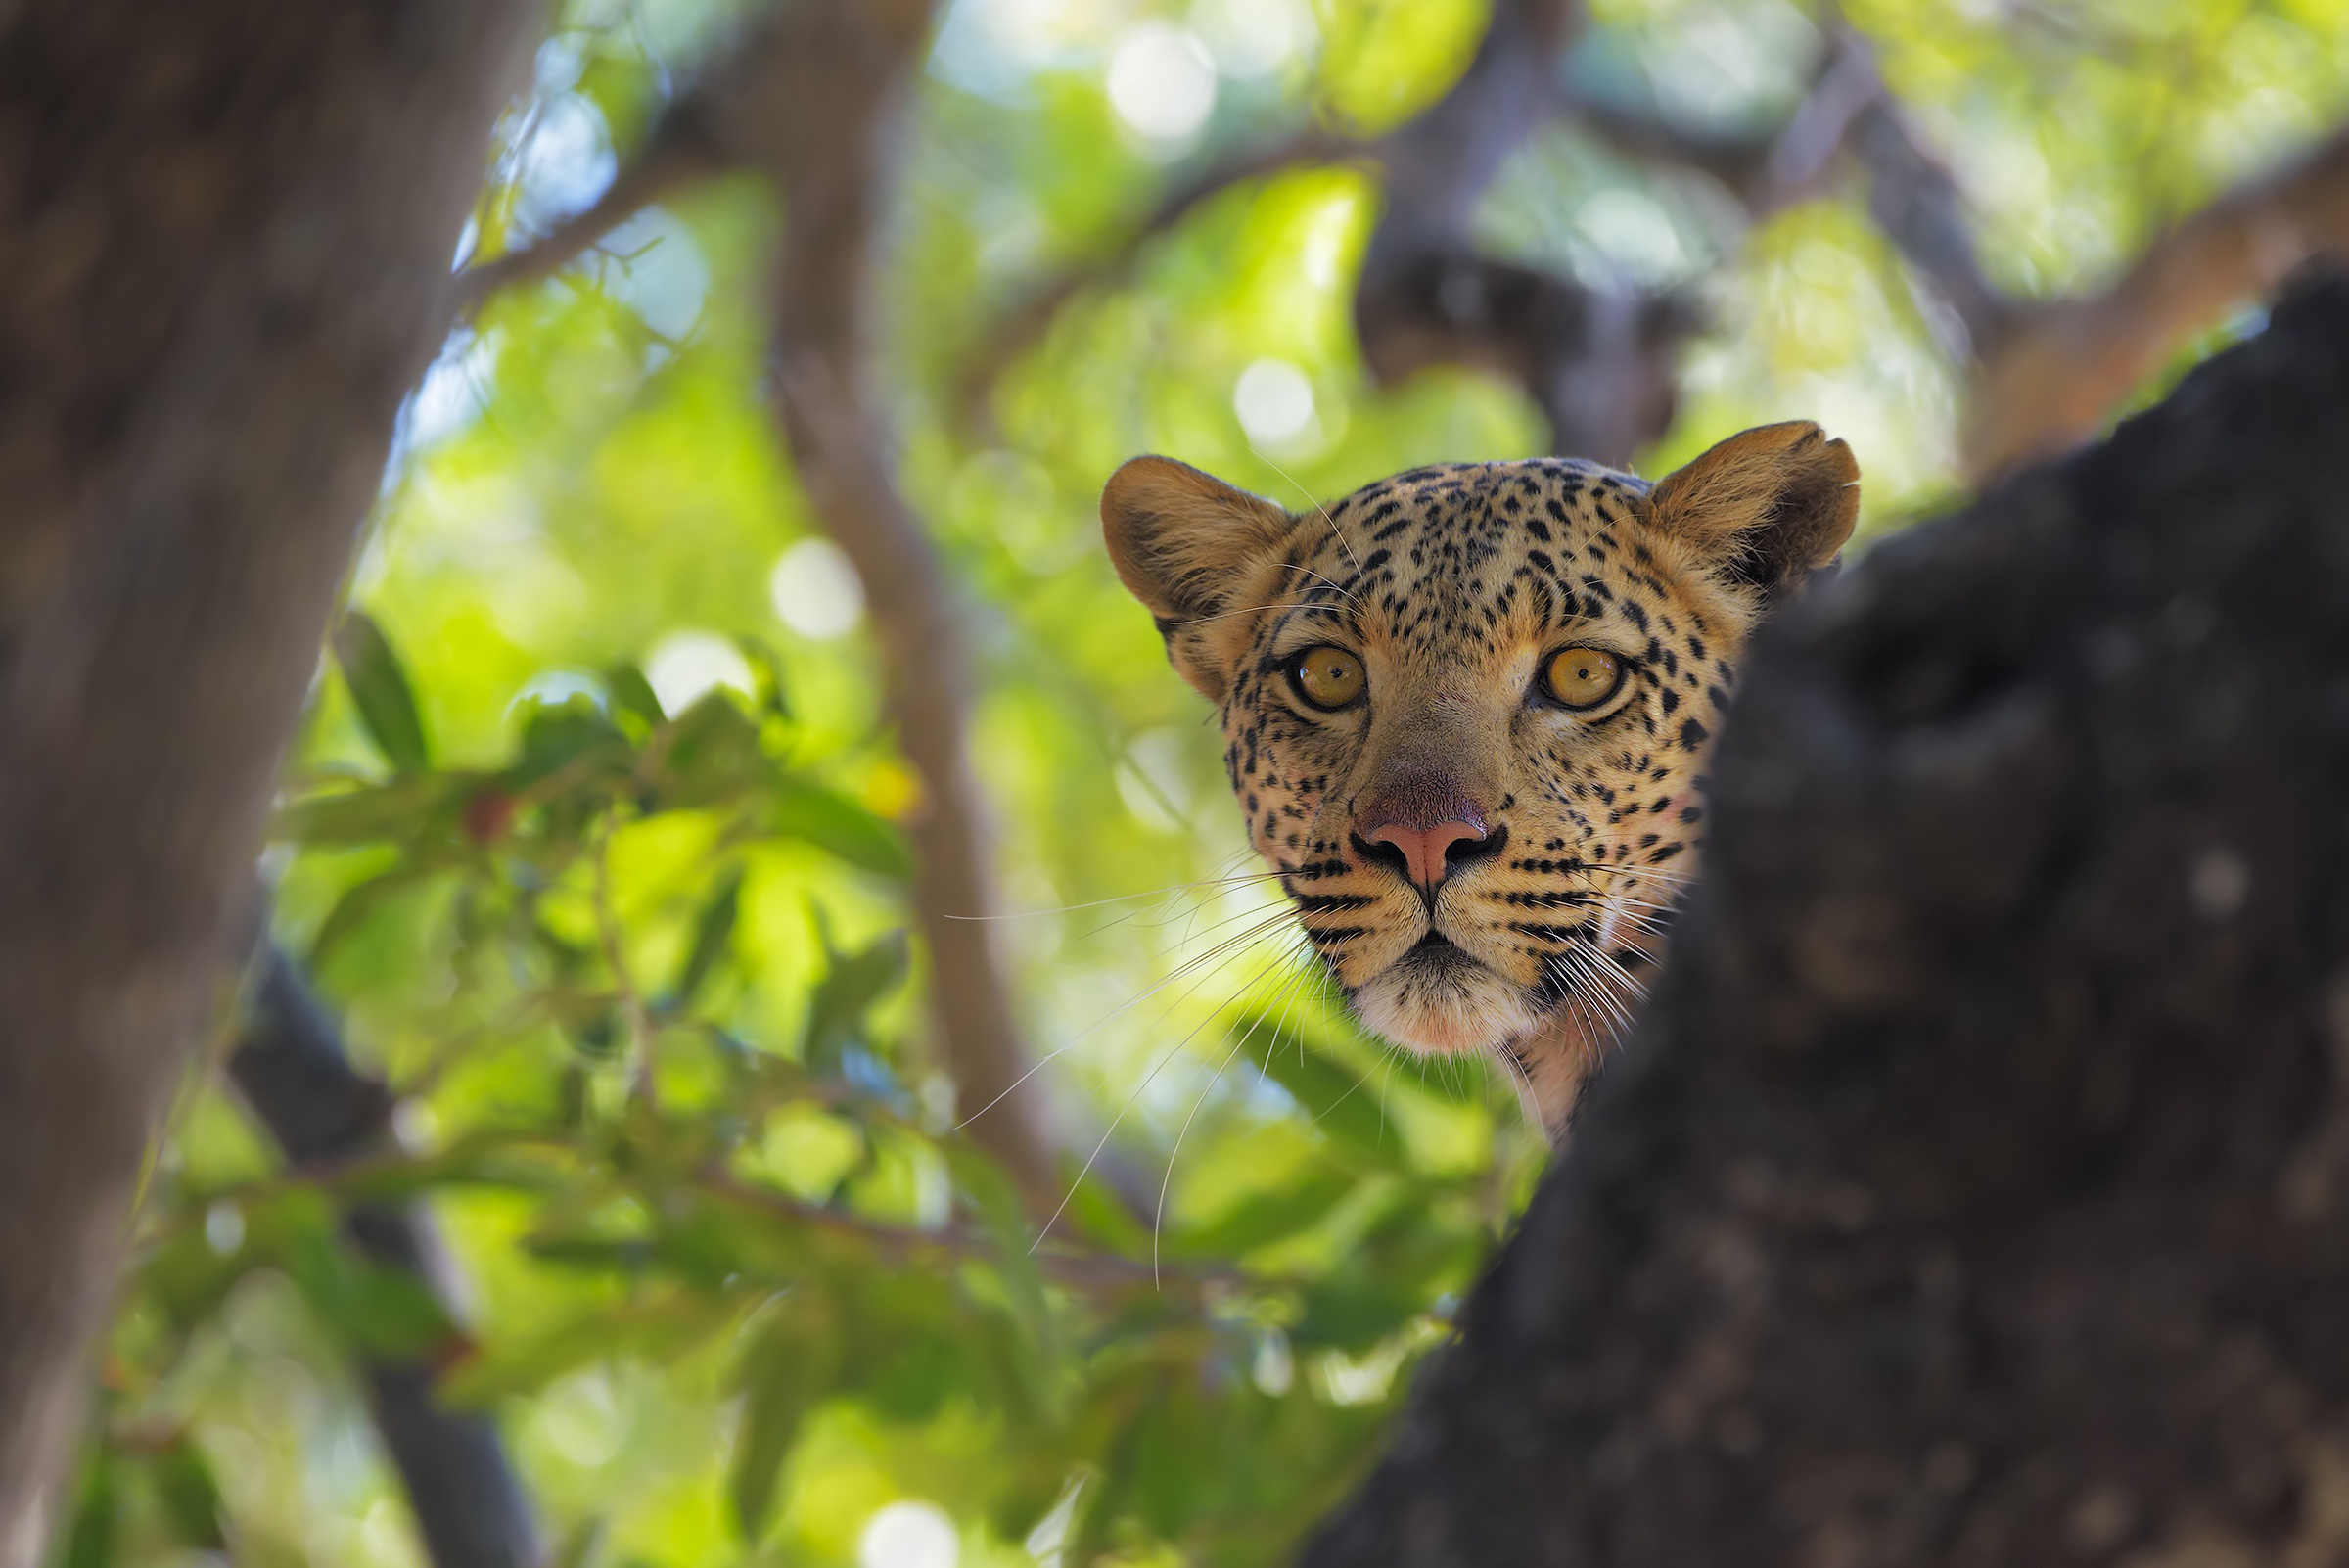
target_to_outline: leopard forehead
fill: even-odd
[[[1244,708],[1243,688],[1261,694],[1258,664],[1280,662],[1326,637],[1348,642],[1404,670],[1490,673],[1549,634],[1575,633],[1626,656],[1645,656],[1672,667],[1714,660],[1713,644],[1736,638],[1752,616],[1749,599],[1721,587],[1709,566],[1645,517],[1646,482],[1586,461],[1546,459],[1424,467],[1372,484],[1320,510],[1296,530],[1282,559],[1275,602],[1239,660],[1227,709]]]

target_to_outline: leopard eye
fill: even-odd
[[[1292,683],[1306,702],[1319,709],[1334,710],[1350,705],[1363,690],[1365,679],[1363,667],[1358,656],[1338,647],[1324,645],[1312,648],[1297,658],[1290,669]]]
[[[1607,701],[1621,686],[1625,673],[1623,662],[1619,657],[1602,649],[1573,646],[1551,655],[1544,669],[1543,683],[1549,696],[1569,710],[1589,710]]]

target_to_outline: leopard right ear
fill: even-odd
[[[1763,605],[1776,604],[1798,590],[1808,576],[1832,563],[1853,530],[1858,516],[1859,471],[1848,446],[1806,420],[1753,428],[1724,440],[1658,483],[1644,500],[1657,527],[1689,539],[1715,557],[1727,579],[1759,592]]]
[[[1253,626],[1252,608],[1268,604],[1278,578],[1277,560],[1295,520],[1281,508],[1171,458],[1146,456],[1128,461],[1111,477],[1101,498],[1101,515],[1108,553],[1123,582],[1154,616],[1176,670],[1212,701],[1221,702],[1230,684],[1231,665],[1246,648]]]

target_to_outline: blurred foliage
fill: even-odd
[[[1374,391],[1352,342],[1349,287],[1379,193],[1353,169],[1291,171],[1221,196],[1149,250],[1128,283],[1081,299],[1001,384],[981,433],[952,421],[959,372],[995,313],[1114,236],[1180,170],[1311,120],[1375,133],[1434,100],[1467,60],[1485,17],[1473,0],[956,0],[942,21],[893,217],[882,349],[905,485],[944,550],[980,637],[977,759],[995,815],[1025,1023],[1096,1164],[1040,1246],[995,1172],[956,1133],[922,1023],[923,958],[906,945],[904,824],[921,801],[883,724],[852,575],[812,530],[760,392],[767,254],[779,216],[752,185],[714,184],[639,216],[555,281],[500,299],[457,334],[415,395],[272,835],[277,931],[345,1019],[355,1053],[400,1091],[400,1152],[319,1179],[294,1180],[233,1099],[194,1085],[161,1157],[58,1561],[415,1564],[421,1553],[353,1385],[352,1357],[391,1351],[430,1359],[448,1400],[494,1410],[566,1563],[1270,1563],[1363,1469],[1417,1360],[1527,1190],[1542,1155],[1502,1084],[1387,1056],[1334,1010],[1245,860],[1209,728],[1099,554],[1092,497],[1124,456],[1166,450],[1297,505],[1418,462],[1525,454],[1541,425],[1511,389],[1465,374]],[[2337,117],[2349,100],[2349,6],[2330,0],[1847,0],[1982,212],[1988,265],[2024,293],[2090,287],[2167,221]],[[1748,230],[1717,190],[1628,166],[1565,123],[1528,145],[1478,214],[1487,244],[1580,273],[1693,287],[1716,319],[1687,361],[1683,416],[1650,472],[1748,423],[1805,415],[1853,439],[1877,530],[1946,495],[1958,378],[1918,297],[1849,190]],[[727,0],[573,0],[499,141],[470,247],[492,253],[590,200],[688,67],[734,23]],[[1788,0],[1595,0],[1577,78],[1696,130],[1767,126],[1798,98],[1820,37]],[[451,1306],[355,1255],[337,1229],[339,1199],[429,1200],[465,1288]]]

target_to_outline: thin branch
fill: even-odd
[[[498,289],[550,278],[637,212],[695,183],[740,168],[760,166],[770,151],[778,115],[768,93],[790,62],[792,5],[774,7],[734,40],[713,50],[694,80],[666,106],[642,145],[591,207],[521,248],[468,266],[454,280],[460,317],[470,313]]]
[[[490,296],[508,287],[538,282],[555,275],[642,209],[724,169],[725,162],[714,150],[687,137],[657,134],[595,202],[543,236],[520,248],[467,266],[454,281],[459,317],[472,315]]]
[[[933,541],[897,487],[867,368],[877,229],[894,182],[890,152],[930,23],[929,0],[805,0],[777,11],[761,165],[789,210],[774,286],[773,407],[814,515],[859,575],[882,662],[885,708],[924,792],[911,831],[915,852],[914,908],[928,948],[934,1035],[955,1084],[958,1114],[969,1119],[972,1138],[1000,1162],[1035,1212],[1049,1213],[1058,1196],[1057,1148],[1041,1083],[1032,1081],[990,923],[967,918],[995,908],[990,830],[967,754],[972,659],[959,606]]]
[[[1337,162],[1368,155],[1370,148],[1359,140],[1320,129],[1309,129],[1269,145],[1246,149],[1209,165],[1168,190],[1144,217],[1113,238],[1103,250],[1039,284],[996,320],[960,369],[955,396],[959,416],[967,423],[977,418],[1002,372],[1040,341],[1062,310],[1080,295],[1110,288],[1126,280],[1148,244],[1177,226],[1206,202],[1231,188],[1300,167]]]
[[[1002,1240],[991,1233],[966,1226],[920,1228],[872,1221],[842,1210],[804,1203],[779,1193],[753,1187],[719,1172],[704,1175],[699,1183],[704,1190],[731,1204],[853,1238],[901,1260],[933,1259],[943,1256],[995,1262],[1003,1257]],[[1070,1288],[1097,1292],[1158,1289],[1161,1282],[1151,1264],[1112,1254],[1046,1245],[1029,1254],[1040,1273]],[[1247,1285],[1271,1283],[1226,1266],[1168,1265],[1165,1274],[1198,1284]]]

